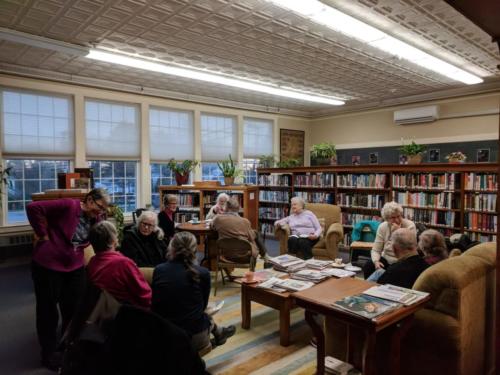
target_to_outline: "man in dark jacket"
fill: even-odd
[[[165,261],[166,245],[163,239],[163,230],[157,226],[157,215],[151,211],[144,211],[137,220],[137,224],[124,232],[124,237],[122,242],[120,251],[126,256],[134,261],[138,267],[153,267]]]
[[[387,270],[382,275],[378,280],[378,283],[383,284],[391,284],[411,289],[418,276],[429,266],[421,256],[417,253],[417,244],[415,232],[405,228],[399,228],[392,235],[393,249],[398,261],[389,266]]]

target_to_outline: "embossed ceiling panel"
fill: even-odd
[[[263,0],[77,0],[73,1],[51,0],[8,0],[0,2],[0,26],[73,44],[111,49],[159,60],[171,64],[182,65],[342,98],[346,100],[345,107],[336,107],[284,98],[148,72],[105,63],[98,63],[79,57],[0,40],[0,70],[11,72],[45,72],[44,76],[65,74],[84,79],[106,80],[111,82],[184,94],[188,97],[230,102],[237,106],[257,106],[274,111],[278,109],[311,116],[355,108],[385,105],[407,98],[459,89],[464,85],[389,55],[332,30],[312,22]],[[500,75],[495,66],[500,63],[498,51],[488,35],[441,0],[322,0],[330,5],[358,18],[483,78],[488,86],[500,84]]]

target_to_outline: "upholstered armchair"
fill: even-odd
[[[343,238],[343,228],[341,224],[341,212],[340,207],[331,204],[313,203],[306,204],[306,209],[312,211],[316,216],[320,222],[324,226],[322,235],[317,243],[313,248],[312,252],[315,259],[334,259],[338,257],[338,244]],[[277,227],[275,230],[275,236],[280,242],[280,254],[287,253],[287,242],[290,235],[290,228],[286,225],[285,228]]]

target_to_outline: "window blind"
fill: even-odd
[[[237,151],[237,132],[236,119],[231,116],[203,114],[201,116],[201,153],[203,161],[218,161],[226,159],[230,153],[233,159],[236,159]]]
[[[273,153],[273,121],[271,120],[252,118],[244,118],[244,128],[243,141],[244,147],[243,154],[245,158],[256,158],[262,155],[269,155]]]

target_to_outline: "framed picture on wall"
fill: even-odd
[[[304,165],[304,152],[305,132],[303,131],[287,129],[280,129],[280,161],[283,162],[291,159],[295,159],[299,161],[299,165]]]
[[[353,155],[351,159],[352,161],[352,165],[360,165],[361,161],[361,157],[358,155]]]
[[[399,164],[406,164],[408,163],[408,159],[407,155],[400,154],[399,157]]]
[[[378,164],[378,152],[374,152],[369,154],[369,164]]]
[[[430,149],[429,152],[429,162],[440,162],[440,150],[438,149]]]
[[[477,161],[478,163],[489,162],[490,160],[490,149],[478,149],[477,152]]]

